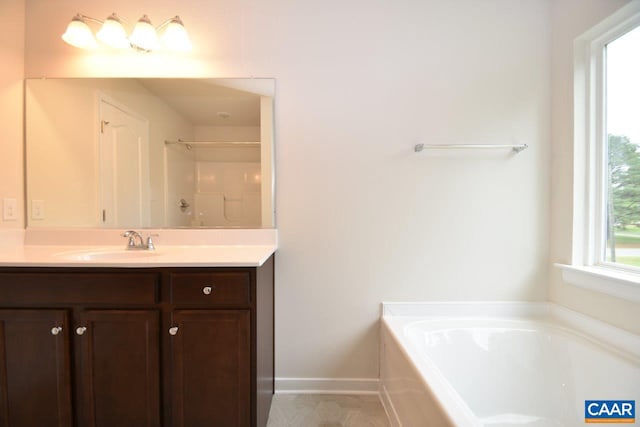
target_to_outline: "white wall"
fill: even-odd
[[[0,161],[0,228],[5,229],[15,228],[20,229],[24,227],[23,147],[23,84],[22,80],[24,75],[24,38],[25,0],[13,0],[0,2],[0,34],[0,90],[0,121],[2,132],[0,139],[0,148],[1,152]],[[4,198],[16,199],[18,209],[16,221],[4,221],[1,210]]]
[[[552,142],[551,171],[553,184],[551,194],[552,214],[551,227],[550,256],[553,263],[571,263],[573,167],[573,40],[625,4],[628,0],[553,0],[552,5],[552,115]],[[550,281],[549,296],[551,300],[636,333],[640,333],[640,304],[625,301],[612,297],[566,284],[562,281],[559,269],[553,268],[550,272]]]
[[[194,141],[208,141],[231,142],[260,142],[260,126],[196,126],[194,129]]]
[[[272,96],[261,96],[260,103],[260,151],[261,199],[261,220],[260,222],[263,227],[275,226],[274,187],[274,105],[274,100]]]
[[[276,369],[278,377],[377,378],[377,324],[381,300],[545,300],[548,257],[550,98],[550,1],[476,0],[372,1],[368,0],[309,2],[290,0],[248,0],[174,3],[167,0],[112,1],[60,0],[53,9],[48,0],[30,0],[27,5],[26,76],[148,75],[159,76],[263,76],[276,78],[276,219],[281,244],[276,259]],[[179,13],[192,36],[195,51],[184,56],[95,53],[88,54],[61,43],[60,36],[70,18],[78,12],[102,18],[114,11],[130,21],[145,13],[155,22]],[[413,153],[413,145],[420,141],[430,143],[528,143],[530,148],[515,157],[505,152]]]

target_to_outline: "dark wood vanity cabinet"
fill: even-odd
[[[173,313],[174,324],[179,325],[179,329],[171,341],[172,371],[172,390],[173,426],[179,427],[202,426],[251,426],[251,414],[249,410],[251,399],[251,361],[250,310],[180,310]]]
[[[46,426],[109,427],[175,426],[186,427],[211,426],[266,426],[273,391],[273,256],[262,267],[222,268],[0,268],[0,427]]]
[[[151,427],[160,425],[160,384],[159,311],[151,310],[83,310],[78,317],[78,326],[73,330],[76,353],[78,425],[90,427],[106,426],[141,427]]]
[[[63,310],[0,310],[0,426],[72,426],[71,397],[71,379],[68,329],[69,325],[68,311]]]

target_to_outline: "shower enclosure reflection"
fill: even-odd
[[[167,187],[170,200],[178,200],[177,209],[169,209],[169,222],[177,226],[230,226],[257,227],[261,225],[261,192],[260,144],[256,142],[232,142],[178,141],[165,141]]]
[[[274,226],[273,187],[273,115],[274,81],[270,79],[100,79],[27,79],[25,86],[26,113],[27,209],[29,227],[89,227],[122,228],[198,227],[249,228]]]

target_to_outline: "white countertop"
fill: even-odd
[[[259,267],[277,250],[277,235],[275,230],[258,230],[254,233],[246,230],[236,233],[216,230],[208,233],[207,231],[179,233],[182,230],[158,230],[159,237],[155,239],[156,243],[156,250],[125,250],[125,240],[119,237],[117,246],[112,238],[104,239],[104,231],[93,233],[85,230],[75,231],[30,233],[27,229],[23,238],[16,238],[14,234],[0,233],[3,241],[12,244],[0,244],[0,267],[116,267],[141,268],[164,267]],[[108,235],[114,234],[118,233],[110,229]]]
[[[222,245],[200,246],[176,246],[161,247],[153,251],[134,251],[131,255],[121,246],[98,246],[90,247],[68,246],[27,246],[8,248],[0,250],[0,266],[33,267],[121,267],[138,268],[161,267],[254,267],[261,266],[275,251],[275,247],[258,245],[242,246],[226,246]]]

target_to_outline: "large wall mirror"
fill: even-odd
[[[29,227],[171,228],[274,228],[273,166],[275,83],[272,79],[86,78],[63,79],[27,79],[25,83],[27,220]]]

